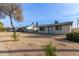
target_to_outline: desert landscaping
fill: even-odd
[[[52,46],[54,46],[58,49],[72,49],[70,50],[75,49],[76,50],[77,49],[78,51],[79,47],[79,43],[68,41],[62,38],[65,38],[65,35],[54,35],[40,34],[29,33],[25,33],[17,32],[17,35],[19,40],[17,41],[13,41],[13,40],[12,36],[11,38],[12,32],[0,32],[0,55],[2,56],[6,56],[4,55],[9,56],[45,56],[45,55],[44,51],[22,51],[24,50],[28,50],[32,49],[30,50],[34,49],[32,50],[37,49],[41,49],[42,47],[41,46],[46,44],[50,42],[51,40],[52,42]],[[61,51],[55,53],[57,54],[55,55],[60,56],[76,56],[74,55],[78,56],[77,55],[79,56],[79,52],[75,51],[69,51],[71,52],[67,51],[69,52],[65,51],[67,52],[62,51],[60,52]],[[10,52],[13,51],[15,52]]]

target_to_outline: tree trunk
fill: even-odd
[[[13,31],[13,37],[15,41],[16,39],[16,33],[15,28],[13,24],[13,22],[11,17],[10,15],[10,20]]]

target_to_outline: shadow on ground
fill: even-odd
[[[28,35],[23,37],[26,38],[51,38],[52,35],[48,34],[50,35],[46,34],[37,34],[31,33],[34,35]],[[29,32],[29,34],[30,34],[30,33]]]
[[[16,42],[13,40],[3,40],[1,41],[0,42]],[[18,41],[17,39],[16,41]]]
[[[55,36],[59,36],[60,35],[52,34],[48,34],[36,33],[24,33],[27,34],[32,34],[30,35],[24,36],[24,38],[51,38]]]
[[[24,38],[51,38],[51,36],[43,35],[30,35],[28,36],[24,36]]]
[[[79,42],[70,41],[65,38],[55,38],[56,42],[57,41],[68,43],[79,43]]]

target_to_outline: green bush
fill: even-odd
[[[3,31],[4,32],[8,32],[8,30],[4,28]]]
[[[72,33],[68,33],[66,34],[67,40],[78,42],[79,42],[79,33],[74,32]]]
[[[56,48],[54,47],[52,47],[52,42],[48,43],[50,44],[44,45],[42,46],[45,51],[45,54],[48,56],[56,56]]]
[[[17,35],[15,34],[13,34],[14,41],[15,40],[17,39]]]
[[[18,41],[20,39],[17,39],[17,35],[13,33],[14,34],[10,36],[15,40],[13,41]]]

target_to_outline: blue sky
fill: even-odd
[[[65,4],[63,3],[64,4],[60,3],[55,4],[57,3],[24,3],[26,4],[22,4],[23,11],[24,21],[22,22],[13,21],[15,26],[18,26],[16,27],[21,26],[27,26],[31,24],[33,22],[38,22],[38,24],[47,24],[54,23],[55,19],[56,20],[60,22],[73,21],[74,21],[74,25],[76,21],[76,18],[79,18],[79,4],[75,3],[68,3],[70,4],[66,3]],[[10,26],[10,23],[9,18],[5,18],[5,19],[0,20],[1,21],[4,23],[4,26]]]

